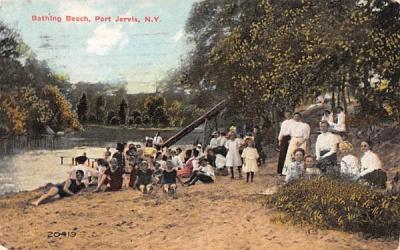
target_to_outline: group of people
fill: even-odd
[[[254,174],[258,168],[259,153],[255,146],[255,139],[260,136],[256,127],[252,135],[245,138],[238,136],[234,129],[227,133],[214,133],[209,145],[204,148],[201,144],[183,150],[179,147],[172,149],[162,148],[163,139],[158,132],[154,138],[146,137],[145,145],[130,143],[117,143],[115,154],[107,146],[102,158],[96,159],[96,168],[88,167],[86,154],[75,158],[76,165],[72,167],[68,173],[68,179],[61,184],[56,185],[31,204],[39,205],[50,200],[71,196],[92,189],[92,192],[111,191],[118,191],[124,188],[131,188],[139,190],[145,194],[149,193],[160,187],[167,194],[176,198],[177,181],[182,185],[193,186],[199,181],[206,183],[213,183],[215,179],[215,170],[230,168],[232,180],[234,176],[234,168],[238,169],[239,177],[242,178],[242,170],[247,174],[247,182],[253,182]]]
[[[237,171],[239,179],[243,178],[242,172],[246,173],[246,183],[252,182],[260,164],[265,163],[265,155],[262,145],[262,137],[258,127],[254,127],[252,131],[246,134],[237,132],[235,127],[231,127],[228,133],[213,131],[211,140],[207,146],[199,144],[189,148],[162,148],[163,140],[158,132],[154,138],[146,137],[146,142],[144,146],[137,144],[117,143],[116,152],[112,154],[108,146],[103,157],[97,160],[97,168],[89,168],[86,163],[87,159],[85,155],[77,157],[74,161],[78,164],[70,169],[68,181],[53,187],[33,204],[38,205],[50,199],[66,197],[79,193],[89,187],[94,187],[93,192],[108,191],[117,191],[128,187],[139,190],[145,194],[150,193],[159,187],[176,199],[177,182],[189,186],[194,185],[199,181],[206,183],[214,183],[216,174],[227,175],[233,180]],[[298,112],[285,111],[286,120],[282,122],[279,137],[279,157],[277,169],[278,175],[283,176],[286,183],[305,177],[317,176],[324,174],[340,174],[354,180],[362,180],[374,187],[385,188],[387,178],[381,161],[377,154],[372,151],[373,143],[367,140],[361,142],[362,155],[359,159],[352,154],[353,146],[350,142],[344,140],[346,133],[345,115],[342,107],[337,107],[337,119],[335,123],[331,111],[326,110],[319,124],[319,133],[315,145],[315,156],[310,153],[310,136],[311,130],[310,125],[302,121],[302,114]]]
[[[334,122],[332,114],[329,110],[325,110],[322,118],[319,124],[319,133],[315,145],[315,155],[310,154],[310,126],[301,120],[302,115],[297,112],[293,114],[289,111],[285,112],[286,120],[282,123],[279,138],[279,159],[277,169],[277,173],[285,178],[285,183],[304,177],[325,174],[340,174],[355,180],[361,180],[374,187],[385,188],[387,179],[386,173],[384,172],[382,162],[377,154],[372,151],[373,145],[371,141],[366,140],[361,142],[360,146],[362,154],[360,160],[352,154],[353,145],[349,142],[342,139],[347,138],[346,133],[345,115],[342,107],[337,107],[337,122]]]

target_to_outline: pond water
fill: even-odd
[[[20,148],[17,153],[0,157],[0,195],[5,193],[22,191],[33,190],[48,183],[59,183],[63,181],[67,178],[67,171],[71,168],[72,158],[86,153],[89,158],[99,158],[103,156],[106,146],[110,146],[113,150],[117,142],[138,142],[143,143],[145,136],[154,136],[156,130],[105,128],[92,126],[82,132],[57,138],[51,148],[46,148],[33,150]],[[177,142],[181,145],[193,144],[201,139],[202,135],[201,131],[196,130]],[[161,130],[161,135],[165,140],[176,133],[177,129]],[[65,156],[64,164],[61,164],[60,156]]]

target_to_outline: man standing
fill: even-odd
[[[282,172],[288,148],[290,139],[290,129],[289,131],[290,124],[294,122],[292,118],[292,112],[288,110],[284,113],[286,120],[282,122],[280,132],[278,137],[279,147],[279,158],[278,162],[277,173],[282,176]]]
[[[163,140],[161,136],[160,137],[160,132],[157,132],[156,135],[153,140],[153,144],[157,150],[160,150],[163,144]]]
[[[325,173],[327,169],[331,170],[336,167],[337,163],[337,148],[339,141],[337,136],[330,132],[328,132],[329,127],[329,123],[326,121],[321,121],[320,126],[321,134],[317,137],[316,146],[316,153],[317,167],[321,169]]]
[[[293,153],[297,148],[301,148],[306,152],[307,152],[308,140],[309,140],[310,132],[310,127],[308,124],[301,121],[302,116],[299,112],[295,112],[293,117],[294,121],[290,123],[289,124],[289,129],[290,141],[287,152],[284,165],[284,169],[281,174],[286,174],[286,168],[292,161]]]

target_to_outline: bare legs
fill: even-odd
[[[104,184],[106,180],[107,176],[108,175],[102,174],[99,180],[98,184],[96,188],[93,192],[98,192],[102,189],[101,188]]]
[[[145,194],[150,192],[152,185],[150,184],[146,185],[140,185],[139,188],[141,191],[142,192]]]
[[[59,197],[58,192],[58,188],[56,187],[52,187],[48,192],[44,194],[36,201],[31,203],[33,205],[37,206],[44,203],[47,200],[54,199],[58,199]]]

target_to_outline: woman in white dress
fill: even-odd
[[[226,162],[226,166],[230,168],[231,172],[231,179],[234,179],[234,167],[237,167],[239,173],[239,177],[242,178],[241,168],[242,164],[241,156],[239,152],[240,146],[240,142],[237,140],[235,140],[236,136],[234,132],[230,132],[229,135],[229,139],[225,144],[226,150],[227,148]]]
[[[289,134],[291,138],[288,148],[284,165],[282,172],[283,175],[286,175],[286,171],[288,166],[289,166],[292,161],[294,155],[294,151],[298,148],[302,148],[306,153],[308,149],[308,143],[310,135],[310,127],[308,124],[301,121],[301,115],[299,112],[295,112],[293,117],[294,121],[290,123],[289,127],[288,128]]]
[[[353,145],[349,142],[346,141],[339,143],[339,149],[342,156],[340,163],[340,172],[342,176],[347,176],[351,178],[352,180],[356,180],[358,179],[360,175],[361,169],[358,158],[351,154],[352,149],[353,151]]]
[[[372,143],[369,141],[361,141],[361,150],[363,153],[360,160],[361,164],[361,170],[360,177],[366,181],[370,186],[385,189],[386,187],[387,176],[383,169],[383,164],[379,157],[376,153],[372,152]]]

